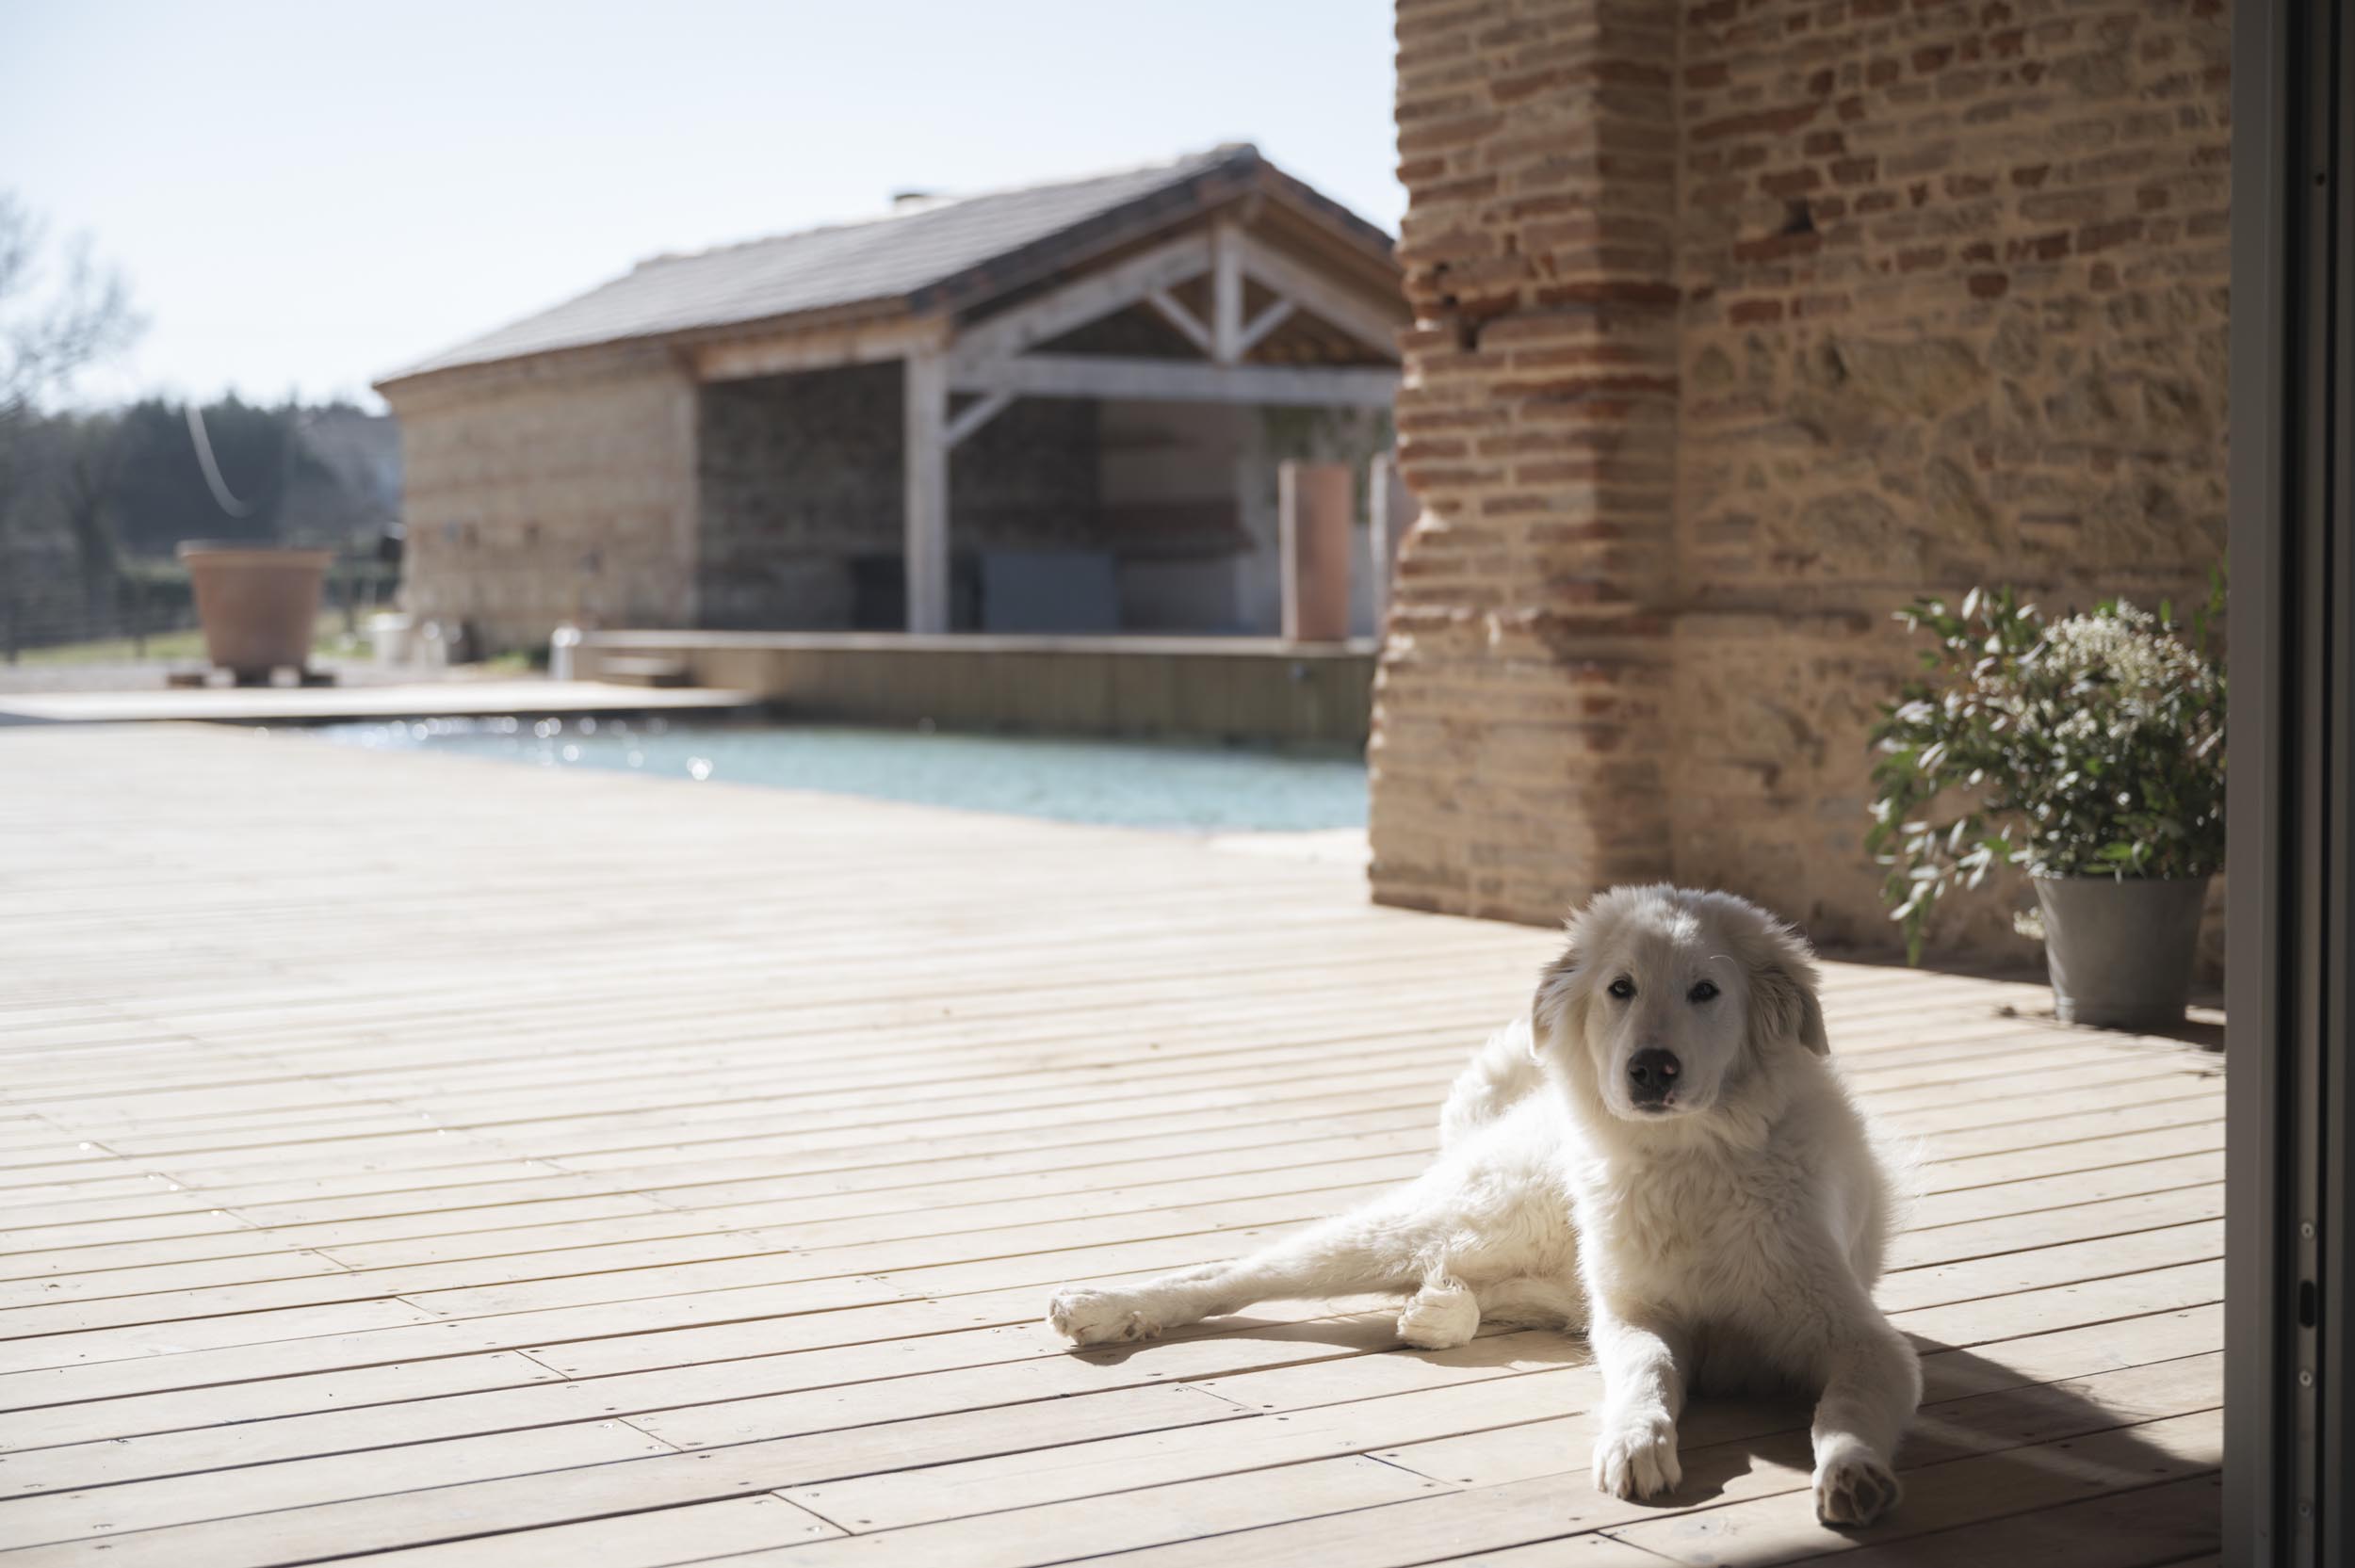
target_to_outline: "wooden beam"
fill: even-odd
[[[1341,287],[1311,268],[1249,236],[1239,236],[1242,270],[1270,289],[1392,359],[1398,358],[1397,333],[1407,324],[1403,300],[1394,314],[1382,309],[1372,298]]]
[[[1203,273],[1210,267],[1210,239],[1199,232],[1169,241],[1100,271],[1085,273],[1077,280],[999,314],[969,325],[957,334],[952,352],[960,361],[980,362],[1019,352]]]
[[[1145,297],[1152,307],[1192,342],[1206,356],[1213,355],[1215,351],[1211,331],[1178,300],[1165,290],[1156,288]]]
[[[949,389],[945,362],[937,351],[924,349],[906,359],[904,389],[904,571],[907,630],[914,634],[948,632],[950,563],[948,495],[949,444],[946,429]]]
[[[878,363],[901,358],[919,348],[941,346],[947,338],[948,325],[938,317],[808,328],[703,345],[690,351],[695,376],[701,381],[722,381]]]
[[[1241,230],[1230,221],[1215,225],[1212,237],[1212,291],[1213,306],[1211,357],[1222,366],[1239,364],[1242,353],[1243,268],[1244,238]]]
[[[1243,328],[1239,346],[1239,355],[1247,353],[1294,314],[1296,307],[1291,299],[1278,298]]]
[[[1001,412],[1014,400],[1015,394],[1011,391],[999,391],[983,395],[949,420],[945,428],[945,442],[951,449]]]
[[[1027,355],[977,365],[956,365],[950,372],[950,386],[961,392],[1010,392],[1030,396],[1307,406],[1389,407],[1395,397],[1400,374],[1389,367],[1291,367],[1207,364],[1182,361],[1070,355]]]

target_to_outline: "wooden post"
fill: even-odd
[[[1230,365],[1240,362],[1243,349],[1243,255],[1241,231],[1232,223],[1221,223],[1213,230],[1211,356],[1217,364]]]
[[[1355,475],[1346,463],[1286,461],[1279,467],[1279,512],[1282,574],[1282,634],[1288,641],[1340,641],[1349,633],[1349,579]]]
[[[1394,453],[1382,453],[1372,460],[1369,470],[1370,551],[1373,611],[1377,634],[1386,628],[1396,560],[1400,544],[1419,515],[1419,505],[1398,474]]]
[[[937,348],[917,348],[905,359],[904,405],[904,566],[906,625],[909,633],[936,634],[950,630],[950,566],[947,429],[948,380],[945,359]]]

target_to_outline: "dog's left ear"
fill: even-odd
[[[1811,951],[1804,939],[1786,927],[1766,918],[1750,957],[1751,1026],[1755,1038],[1795,1040],[1815,1055],[1828,1056],[1830,1048],[1817,991],[1818,977]]]

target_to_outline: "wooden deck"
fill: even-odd
[[[1598,1379],[1577,1339],[1518,1331],[1437,1355],[1401,1352],[1371,1301],[1267,1310],[1148,1346],[1071,1354],[1037,1320],[1049,1286],[1212,1259],[1416,1172],[1459,1057],[1520,1002],[1551,940],[1543,932],[1369,908],[1356,869],[1184,840],[824,798],[355,750],[218,728],[0,730],[0,1563],[213,1568],[362,1558],[372,1564],[1031,1565],[1103,1557],[1124,1565],[1771,1562],[2085,1568],[2206,1560],[2217,1539],[2222,1083],[2213,1055],[2036,1022],[2040,990],[1841,964],[1827,981],[1835,1049],[1878,1112],[1930,1142],[1927,1191],[1881,1297],[1925,1350],[1926,1406],[1903,1455],[1909,1496],[1889,1524],[1844,1538],[1811,1519],[1804,1407],[1699,1401],[1682,1424],[1685,1483],[1668,1507],[1602,1498],[1584,1474]]]

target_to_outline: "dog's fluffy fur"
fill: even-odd
[[[1410,1185],[1238,1261],[1186,1269],[1126,1287],[1061,1289],[1048,1321],[1079,1344],[1136,1339],[1260,1301],[1389,1289],[1411,1294],[1397,1321],[1407,1344],[1436,1350],[1470,1340],[1482,1321],[1584,1328],[1604,1376],[1592,1472],[1598,1488],[1622,1496],[1651,1497],[1681,1481],[1675,1425],[1687,1390],[1813,1393],[1814,1499],[1826,1523],[1868,1524],[1899,1497],[1892,1456],[1920,1398],[1918,1359],[1872,1301],[1897,1201],[1891,1169],[1830,1064],[1811,951],[1799,936],[1754,906],[1730,896],[1658,886],[1613,889],[1572,919],[1567,952],[1544,972],[1530,1012],[1489,1039],[1456,1080],[1441,1116],[1442,1154]],[[1644,1105],[1630,1074],[1637,1051],[1672,1051],[1678,1069],[1665,1103]]]

